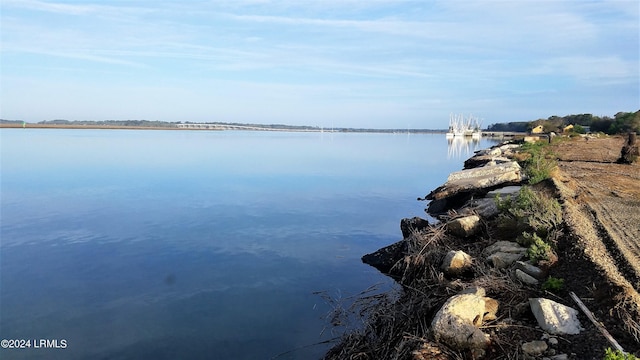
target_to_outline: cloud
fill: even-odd
[[[158,115],[154,107],[163,107],[163,113],[179,113],[164,106],[172,103],[207,112],[209,95],[222,99],[213,110],[233,114],[232,108],[255,104],[257,117],[271,112],[281,115],[296,101],[295,111],[319,113],[332,109],[331,116],[343,116],[338,109],[354,112],[343,118],[373,116],[367,109],[378,109],[379,118],[394,111],[416,119],[437,108],[446,117],[450,111],[475,111],[475,107],[508,114],[510,101],[516,101],[518,109],[534,110],[554,91],[556,97],[584,91],[598,92],[604,86],[622,84],[626,89],[638,84],[638,48],[628,44],[638,44],[639,11],[627,2],[520,1],[329,0],[312,2],[301,0],[226,0],[187,2],[174,0],[110,2],[23,0],[2,0],[2,38],[3,76],[14,79],[14,85],[27,75],[37,85],[37,73],[44,77],[77,80],[122,93],[136,83],[164,103],[139,102]],[[102,98],[122,104],[123,99],[101,93]],[[523,104],[529,94],[540,102],[530,106]],[[637,90],[619,96],[627,100],[638,96]],[[69,87],[69,91],[82,92],[83,86]],[[249,109],[235,110],[249,115]],[[101,109],[108,105],[94,104]]]

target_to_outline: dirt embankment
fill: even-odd
[[[564,218],[569,233],[559,247],[560,257],[564,259],[553,272],[558,276],[566,279],[568,284],[580,296],[588,300],[587,304],[614,336],[624,342],[630,351],[640,351],[640,345],[637,341],[640,336],[640,282],[640,163],[625,165],[616,163],[626,139],[621,137],[583,138],[560,142],[552,147],[558,159],[559,171],[554,178],[558,193],[564,203]]]
[[[560,174],[558,178],[563,184],[571,203],[587,218],[592,219],[596,234],[607,250],[602,256],[609,255],[614,261],[613,265],[620,275],[627,279],[636,290],[640,292],[640,164],[636,163],[628,165],[615,163],[626,140],[620,137],[615,138],[589,139],[563,142],[553,147],[559,161]]]

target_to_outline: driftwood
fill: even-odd
[[[589,319],[610,343],[615,349],[625,354],[626,353],[619,343],[614,339],[602,324],[597,321],[593,315],[589,310],[574,292],[570,292],[570,295],[576,303]]]

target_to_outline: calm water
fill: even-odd
[[[0,339],[66,340],[66,349],[35,348],[16,350],[0,349],[1,359],[307,359],[320,358],[329,345],[312,345],[334,337],[324,318],[330,308],[314,291],[324,291],[336,298],[346,298],[380,282],[382,288],[392,286],[388,279],[359,261],[361,256],[400,239],[399,220],[404,217],[423,216],[425,204],[415,200],[443,182],[449,172],[459,170],[468,150],[490,146],[486,141],[458,150],[448,148],[444,135],[411,135],[177,131],[0,129],[1,155]]]

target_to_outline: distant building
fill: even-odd
[[[532,135],[533,134],[539,134],[543,133],[543,126],[541,125],[539,125],[535,127],[531,130]]]
[[[563,128],[563,133],[566,133],[572,131],[574,127],[575,126],[571,124]]]

